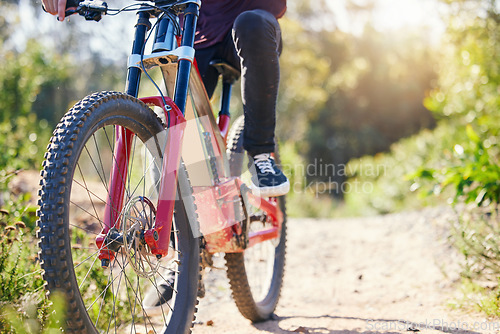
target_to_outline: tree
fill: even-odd
[[[282,80],[278,109],[280,137],[298,142],[297,147],[308,163],[337,167],[330,170],[339,170],[351,159],[388,150],[391,144],[404,137],[417,133],[421,129],[435,126],[433,116],[421,103],[435,78],[433,55],[430,47],[413,35],[384,34],[376,31],[367,24],[364,34],[359,37],[337,30],[312,30],[299,22],[289,19],[282,22],[285,49],[281,58]],[[345,175],[324,173],[320,175],[309,175],[309,180],[339,183],[345,182]]]

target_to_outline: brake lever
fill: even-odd
[[[108,7],[107,3],[103,1],[97,0],[85,0],[80,3],[77,9],[80,15],[84,16],[87,21],[100,21],[103,15],[107,14]]]
[[[71,5],[69,0],[67,7],[71,7],[76,9],[67,9],[65,12],[65,16],[67,17],[74,14],[79,14],[84,17],[87,21],[95,21],[97,22],[101,20],[103,14],[107,14],[108,7],[107,3],[102,1],[96,0],[86,0],[81,2],[75,7],[73,2]]]

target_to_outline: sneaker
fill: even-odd
[[[171,300],[173,296],[175,280],[175,272],[167,268],[158,281],[156,287],[150,287],[146,293],[143,303],[143,310],[148,317],[158,316],[164,314],[166,316],[173,306],[171,304]],[[197,296],[202,299],[205,295],[205,287],[203,282],[201,279],[198,283],[198,291]]]
[[[157,281],[157,286],[149,288],[147,292],[143,301],[143,308],[146,315],[150,317],[168,313],[171,307],[169,305],[173,295],[175,280],[175,271],[167,269]]]
[[[269,152],[253,156],[253,162],[255,166],[255,173],[252,173],[252,180],[251,189],[258,195],[265,197],[275,197],[284,195],[288,193],[290,188],[289,180],[287,178],[283,173],[276,165],[274,159]]]

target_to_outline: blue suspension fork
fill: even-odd
[[[174,101],[184,115],[186,105],[190,73],[192,66],[192,60],[188,59],[180,59],[178,62],[178,70],[177,74]],[[181,46],[192,48],[194,44],[196,25],[199,13],[199,4],[195,3],[189,3],[184,12],[184,19],[183,34]],[[149,12],[143,11],[138,14],[139,17],[137,22],[133,47],[132,54],[140,55],[143,50],[145,42],[145,38],[147,31],[151,28],[151,24],[149,20],[150,16]],[[141,69],[132,66],[128,71],[126,89],[126,93],[134,97],[137,97],[140,81]]]
[[[126,178],[127,174],[131,147],[133,139],[133,134],[125,128],[118,126],[116,130],[115,156],[113,162],[109,186],[112,190],[107,199],[104,228],[96,239],[96,243],[100,250],[99,258],[103,267],[107,267],[114,256],[114,252],[110,251],[105,243],[106,236],[112,227],[120,228],[120,216],[123,206]],[[179,59],[174,101],[184,116],[186,104],[190,73],[192,66],[192,59],[184,59]],[[192,48],[194,44],[195,29],[199,12],[199,4],[194,2],[188,4],[184,13],[184,32],[181,45]],[[147,32],[151,28],[150,13],[142,10],[138,15],[132,52],[133,55],[142,55]],[[162,217],[167,226],[160,233],[159,243],[167,246],[170,236],[170,218],[173,213],[173,201],[169,201],[168,205],[159,206],[158,216]],[[128,69],[126,88],[126,94],[137,98],[140,83],[141,69],[133,66]],[[166,189],[177,183],[177,173],[175,170],[173,178],[164,176],[161,187]],[[164,164],[179,166],[180,160],[180,152],[168,156],[174,160],[165,159]],[[177,140],[172,140],[170,144],[174,146],[180,145],[182,138],[182,129],[177,135]],[[163,251],[156,256],[166,255],[168,247]],[[161,189],[160,201],[164,190]]]
[[[171,111],[168,116],[171,122],[173,120],[175,109],[179,112],[177,119],[179,122],[174,121],[168,132],[165,151],[168,152],[163,160],[162,174],[155,227],[158,232],[158,238],[157,242],[159,247],[152,252],[158,256],[167,256],[172,225],[172,221],[174,210],[178,175],[177,171],[181,161],[181,149],[185,125],[185,121],[184,117],[187,98],[192,59],[184,58],[178,59],[178,68],[174,98],[174,104]],[[184,12],[184,18],[183,37],[180,46],[192,48],[194,44],[195,29],[199,10],[199,5],[195,3],[189,3]]]
[[[132,51],[132,55],[141,55],[143,51],[145,43],[146,33],[151,27],[150,18],[150,14],[146,11],[142,11],[138,13],[138,18],[136,26],[135,34]],[[128,71],[126,87],[126,93],[131,96],[137,97],[140,83],[141,69],[136,67],[130,67]]]
[[[174,101],[184,115],[185,113],[190,73],[192,66],[192,61],[187,59],[180,59],[178,63],[178,68],[175,91],[174,97]],[[199,13],[199,5],[196,3],[189,3],[184,12],[184,32],[181,43],[181,46],[189,47],[193,48],[194,44],[196,25]]]

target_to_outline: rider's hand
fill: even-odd
[[[67,0],[42,0],[42,3],[44,7],[47,12],[53,15],[58,15],[58,20],[63,21],[65,17],[66,4]]]

